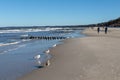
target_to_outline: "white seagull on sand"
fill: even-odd
[[[56,44],[54,44],[53,47],[56,47]]]
[[[46,52],[45,50],[45,53],[49,53],[50,51],[51,50],[47,50]]]
[[[38,60],[39,58],[40,60],[41,55],[37,55],[33,57],[35,58],[34,59]]]
[[[49,66],[50,65],[50,61],[49,59],[46,63],[46,66]]]
[[[68,40],[70,37],[67,37]]]

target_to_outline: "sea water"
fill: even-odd
[[[36,59],[35,61],[34,56],[39,55],[41,55],[40,62],[41,60],[41,63],[46,61],[48,59],[48,55],[43,52],[47,50],[50,48],[55,44],[60,44],[62,40],[42,40],[36,39],[32,40],[28,39],[21,39],[21,37],[38,36],[60,36],[68,38],[82,37],[85,35],[80,34],[81,29],[77,29],[75,30],[71,28],[67,28],[53,27],[52,28],[48,27],[28,27],[17,28],[11,27],[13,28],[0,28],[0,80],[16,80],[16,78],[17,78],[32,71],[33,70],[38,68],[38,64],[36,64]],[[49,54],[49,58],[51,57]]]

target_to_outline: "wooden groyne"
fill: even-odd
[[[47,40],[57,40],[66,39],[68,37],[63,37],[59,36],[55,37],[57,36],[31,36],[27,37],[21,37],[21,39],[34,39]]]

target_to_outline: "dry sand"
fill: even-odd
[[[90,29],[86,29],[83,33],[90,36],[87,37],[74,39],[69,39],[65,41],[64,40],[65,44],[59,45],[53,49],[50,50],[50,52],[53,56],[53,58],[51,60],[51,66],[36,70],[26,75],[19,79],[17,80],[120,80],[120,29],[114,29],[116,28],[109,29],[109,30],[108,34],[105,35],[103,31],[98,34],[97,35],[96,27],[94,30]]]

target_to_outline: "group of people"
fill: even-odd
[[[106,35],[108,31],[108,27],[107,28],[106,26],[104,31]],[[100,27],[98,27],[97,29],[98,35],[100,31]]]

